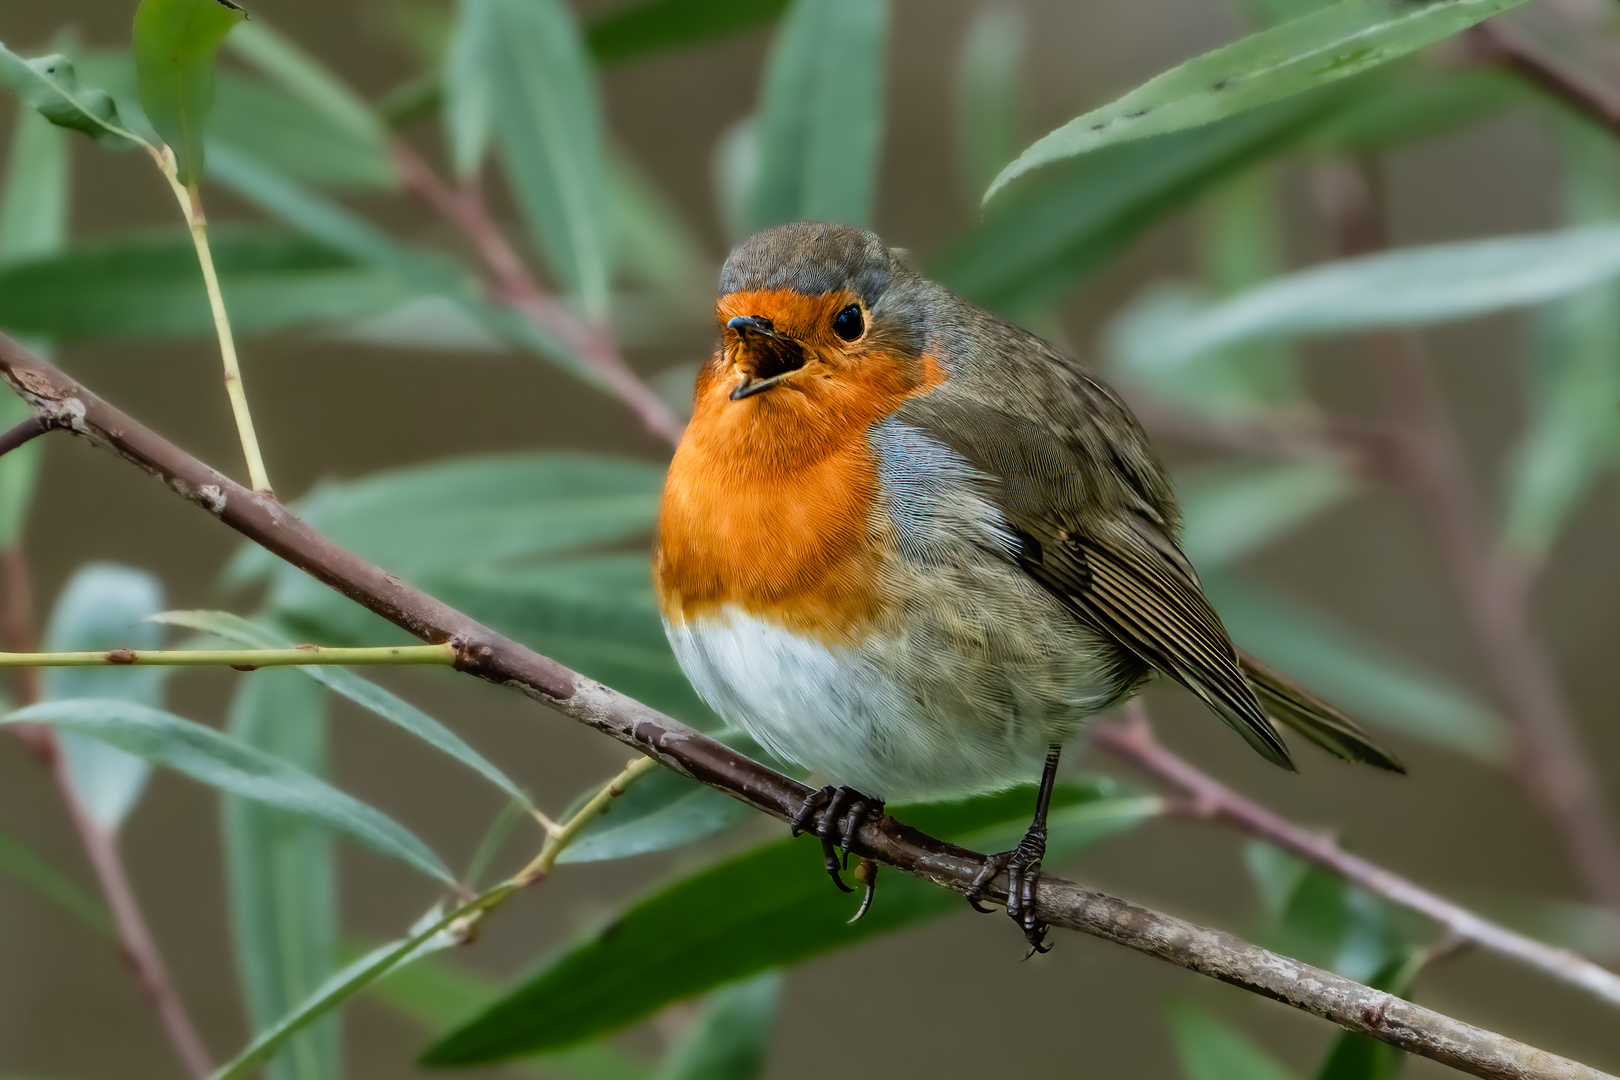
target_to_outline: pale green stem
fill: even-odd
[[[631,762],[623,771],[613,778],[575,814],[553,831],[548,830],[548,836],[538,856],[512,880],[527,887],[547,877],[562,853],[591,820],[606,812],[613,801],[641,776],[658,767],[658,762],[650,757],[642,757]]]
[[[190,230],[203,276],[223,362],[225,384],[246,460],[251,486],[255,491],[269,493],[271,487],[259,446],[245,393],[233,336],[207,239],[206,220],[195,180],[190,186],[179,184],[172,151],[166,148],[154,154],[182,209]]]
[[[92,652],[22,653],[0,653],[0,667],[191,666],[228,666],[242,668],[324,665],[356,666],[403,665],[453,665],[456,658],[455,647],[446,643],[436,645],[354,648],[331,648],[308,645],[282,649],[190,650],[144,650],[116,649]]]

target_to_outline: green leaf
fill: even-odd
[[[872,222],[884,123],[884,74],[889,15],[889,0],[796,0],[780,27],[764,73],[758,112],[760,163],[751,222],[753,229],[802,219],[841,222],[864,227]]]
[[[586,45],[599,63],[614,63],[656,51],[669,50],[739,33],[774,20],[787,8],[789,0],[644,0],[640,3],[625,4],[599,17],[590,23],[586,31]]]
[[[188,187],[200,182],[204,159],[204,135],[214,96],[214,56],[228,31],[247,16],[243,9],[230,0],[140,0],[135,15],[132,41],[139,82],[140,101],[148,119],[174,153],[177,180]]]
[[[1305,140],[1305,150],[1324,154],[1350,156],[1374,154],[1462,129],[1529,100],[1531,92],[1522,79],[1502,69],[1478,66],[1454,67],[1407,61],[1391,65]]]
[[[1177,471],[1176,480],[1177,497],[1183,512],[1183,549],[1196,566],[1205,567],[1236,561],[1265,546],[1353,495],[1359,487],[1356,477],[1336,458],[1275,465],[1258,466],[1224,463]]]
[[[958,179],[965,193],[972,201],[1017,152],[1025,129],[1026,106],[1023,83],[1029,23],[1023,9],[997,3],[986,3],[977,10],[965,34],[956,75],[954,115],[955,135],[954,145]]]
[[[1339,1034],[1322,1066],[1316,1074],[1315,1080],[1394,1080],[1405,1060],[1405,1055],[1394,1047],[1356,1032],[1344,1031]],[[1394,956],[1367,980],[1367,985],[1404,998],[1426,962],[1423,950],[1408,950],[1405,954]]]
[[[227,46],[234,55],[252,65],[271,81],[344,130],[351,139],[364,144],[367,150],[386,159],[385,128],[366,101],[309,52],[260,19],[243,26],[229,38]]]
[[[1405,658],[1389,654],[1373,642],[1321,614],[1286,601],[1250,583],[1206,573],[1203,587],[1236,643],[1371,726],[1406,734],[1493,764],[1505,763],[1511,742],[1508,726],[1498,713],[1463,690]]]
[[[225,791],[286,811],[344,834],[376,852],[399,861],[445,883],[454,883],[453,875],[421,841],[391,819],[288,763],[211,729],[157,709],[125,701],[81,698],[35,704],[0,718],[0,723],[48,723],[68,732],[92,738]]]
[[[64,586],[54,606],[41,644],[48,651],[95,651],[118,647],[153,648],[161,646],[161,629],[143,620],[165,607],[162,583],[148,573],[112,564],[92,563],[80,568]],[[70,779],[89,816],[103,829],[116,830],[138,801],[150,772],[146,762],[100,740],[80,737],[70,731],[61,737],[61,746]],[[161,708],[167,672],[161,668],[49,668],[42,671],[43,697],[52,703],[81,698],[118,699],[140,707]]]
[[[622,148],[613,147],[608,157],[608,180],[616,263],[623,279],[654,289],[677,304],[709,299],[708,278],[713,277],[705,248],[684,218],[643,167]]]
[[[0,267],[0,324],[12,332],[72,340],[142,337],[165,338],[212,337],[215,331],[191,239],[184,229],[142,230],[104,237],[52,255]],[[210,245],[237,335],[250,335],[334,322],[391,310],[420,294],[395,274],[361,265],[331,248],[284,231],[258,226],[225,224],[210,228]]]
[[[444,69],[441,81],[443,103],[442,118],[449,160],[456,175],[464,178],[477,175],[487,155],[497,94],[495,84],[495,56],[500,47],[495,9],[487,0],[458,0],[453,31],[444,55]]]
[[[1291,146],[1305,132],[1339,107],[1345,97],[1335,88],[1199,129],[1113,148],[1055,168],[988,210],[982,224],[930,261],[931,276],[970,300],[1004,314],[1028,313],[1058,298],[1080,276],[1095,269],[1154,224],[1241,169]]]
[[[123,125],[113,100],[105,91],[80,87],[71,61],[60,53],[26,61],[0,44],[0,82],[55,125],[83,132],[110,149],[126,149],[141,145],[143,141]]]
[[[755,117],[751,114],[735,122],[724,131],[715,146],[712,164],[716,209],[726,237],[733,242],[740,241],[752,232],[753,210],[760,179],[760,149],[759,128]]]
[[[1432,324],[1548,301],[1615,278],[1620,272],[1620,225],[1596,225],[1556,232],[1415,248],[1339,261],[1276,279],[1204,310],[1184,310],[1171,316],[1147,306],[1125,313],[1110,332],[1110,353],[1133,371],[1149,372],[1161,380],[1207,353],[1239,343],[1382,327]]]
[[[307,819],[242,798],[226,796],[223,819],[229,905],[236,962],[252,1031],[267,1028],[322,984],[336,967],[337,879],[330,834]],[[320,687],[290,670],[264,670],[243,681],[232,703],[228,731],[237,740],[320,778],[326,773],[325,716]],[[267,1080],[336,1080],[342,1074],[341,1030],[333,1017],[301,1031],[267,1066]]]
[[[494,1061],[580,1042],[631,1023],[666,1004],[741,978],[880,935],[962,907],[959,896],[908,876],[887,872],[880,883],[878,899],[865,918],[851,925],[852,899],[832,889],[818,869],[813,844],[784,839],[743,853],[663,887],[630,907],[603,929],[555,955],[520,987],[432,1047],[422,1060],[432,1066],[455,1066]],[[1050,824],[1049,866],[1158,812],[1159,799],[1114,797],[1106,782],[1061,785]],[[984,851],[1007,847],[1023,833],[1033,801],[1032,789],[1027,788],[964,802],[894,811],[897,817],[933,835],[953,836]]]
[[[1113,102],[1078,117],[1034,143],[1000,173],[984,195],[987,202],[1008,182],[1038,167],[1114,144],[1202,125],[1287,98],[1367,70],[1434,43],[1523,2],[1515,0],[1341,0],[1327,8],[1252,35],[1174,67]]]
[[[477,772],[524,807],[531,808],[531,804],[522,790],[491,763],[438,721],[406,701],[344,668],[327,666],[307,666],[296,670],[398,727]],[[295,642],[232,613],[221,611],[170,611],[154,616],[153,621],[198,630],[250,648],[276,649],[292,647]]]
[[[1567,521],[1604,469],[1620,462],[1620,287],[1611,281],[1565,298],[1538,314],[1529,384],[1530,425],[1516,448],[1509,474],[1502,532],[1506,546],[1532,565],[1544,559]],[[1620,161],[1606,132],[1582,120],[1560,115],[1554,128],[1563,161],[1565,216],[1571,223],[1588,224],[1620,220],[1620,200],[1614,193],[1620,178]]]
[[[462,60],[447,75],[446,91],[451,101],[465,92],[482,94],[508,179],[534,240],[590,318],[604,318],[608,310],[612,250],[601,117],[594,77],[577,25],[561,0],[464,0],[457,33],[471,36],[478,47],[451,53]],[[481,90],[464,85],[487,79]],[[450,109],[462,120],[464,110]]]
[[[0,828],[0,872],[29,887],[35,892],[78,920],[87,927],[107,937],[116,937],[116,931],[111,917],[101,899],[15,837]]]
[[[1168,1016],[1178,1060],[1185,1080],[1292,1080],[1292,1074],[1245,1035],[1187,1002],[1175,1002],[1168,1007]]]
[[[767,973],[720,988],[709,995],[697,1017],[669,1052],[656,1075],[656,1080],[754,1080],[763,1073],[769,1041],[778,1006],[782,978],[779,972]]]

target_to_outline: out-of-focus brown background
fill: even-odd
[[[1052,954],[1021,964],[1022,944],[1003,919],[977,917],[960,915],[813,962],[791,974],[767,1075],[785,1080],[853,1069],[867,1075],[966,1077],[1038,1070],[1054,1076],[1174,1077],[1161,1004],[1182,995],[1228,1011],[1307,1076],[1334,1032],[1325,1024],[1104,943],[1064,934]],[[620,407],[533,359],[386,352],[292,338],[246,343],[243,359],[262,441],[280,494],[296,497],[314,481],[465,452],[563,446],[662,456]],[[1498,892],[1578,896],[1557,842],[1502,775],[1408,741],[1406,779],[1308,756],[1302,777],[1269,768],[1184,693],[1151,694],[1165,740],[1215,773],[1299,821],[1333,826],[1356,850],[1464,901]],[[177,1064],[113,949],[9,880],[0,877],[0,1075],[133,1080],[177,1076]],[[1484,685],[1440,568],[1406,503],[1383,493],[1354,501],[1253,561],[1265,577],[1474,687]],[[42,606],[84,560],[116,560],[161,574],[174,607],[249,605],[218,593],[214,580],[235,536],[118,461],[67,438],[53,439],[30,535]],[[184,997],[215,1053],[225,1058],[246,1037],[227,940],[215,795],[162,773],[129,823],[124,844],[140,895]],[[609,69],[604,79],[612,126],[723,253],[711,201],[710,158],[718,134],[752,108],[767,35],[761,32]],[[1029,74],[1037,133],[1238,32],[1226,8],[1204,0],[1026,0],[1033,36]],[[971,0],[897,0],[892,31],[888,137],[877,226],[891,243],[928,252],[968,215],[951,177],[946,101]],[[1521,115],[1394,155],[1390,188],[1397,244],[1507,233],[1554,224],[1550,148]],[[1558,547],[1538,616],[1612,802],[1620,802],[1620,733],[1613,684],[1620,628],[1617,491],[1611,478]],[[459,677],[383,677],[431,709],[556,809],[623,760],[623,749],[520,699]],[[336,781],[396,816],[443,853],[469,853],[496,805],[471,775],[347,708],[336,707]],[[1133,833],[1069,869],[1095,884],[1188,917],[1243,932],[1256,909],[1234,834],[1212,828],[1163,822]],[[1465,952],[1423,976],[1423,1003],[1612,1071],[1620,1071],[1620,1022],[1596,1002],[1490,956]],[[213,345],[68,348],[61,363],[104,396],[210,462],[241,472]],[[499,914],[460,959],[501,976],[598,917],[637,888],[698,856],[677,855],[571,868]],[[1481,477],[1494,482],[1521,417],[1517,368],[1523,325],[1497,318],[1432,334],[1445,385]],[[413,71],[382,1],[259,0],[253,9],[336,67],[366,93],[379,94]],[[75,142],[75,234],[172,219],[171,197],[146,162]],[[0,740],[0,821],[78,871],[82,860],[52,784],[11,739]],[[397,933],[432,900],[428,885],[371,856],[345,849],[342,884],[347,927],[373,939]],[[0,39],[26,52],[67,24],[90,46],[124,43],[134,0],[58,0],[0,6]],[[1070,304],[1069,339],[1084,349],[1100,320],[1146,281],[1186,265],[1185,229],[1160,230]],[[425,1036],[376,1005],[348,1010],[351,1076],[410,1077]],[[1354,352],[1322,348],[1310,369],[1326,401],[1351,412],[1372,407],[1368,378]],[[171,684],[176,712],[217,722],[234,674],[184,673]],[[708,336],[699,331],[632,358],[647,372],[702,354]],[[1289,188],[1295,263],[1323,254],[1299,190]],[[436,229],[393,203],[386,212],[407,229]],[[224,195],[212,195],[213,219],[244,213]],[[1409,1076],[1439,1077],[1442,1068],[1414,1061]],[[804,873],[820,873],[807,840]]]

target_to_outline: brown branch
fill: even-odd
[[[1550,946],[1485,919],[1392,872],[1344,851],[1332,838],[1305,830],[1223,785],[1158,743],[1140,703],[1131,703],[1126,724],[1100,724],[1090,730],[1092,743],[1145,773],[1172,784],[1187,796],[1186,813],[1199,819],[1226,824],[1327,869],[1371,893],[1430,918],[1460,942],[1472,943],[1513,958],[1620,1007],[1620,975],[1568,950]]]
[[[1620,135],[1620,91],[1562,64],[1546,50],[1533,42],[1519,30],[1500,20],[1490,20],[1473,26],[1467,39],[1476,60],[1501,66],[1593,121]]]
[[[668,405],[636,375],[616,349],[610,329],[588,326],[540,286],[489,215],[478,184],[469,183],[459,190],[449,186],[421,156],[400,138],[390,141],[390,152],[403,183],[437,213],[461,231],[490,271],[489,291],[496,300],[508,306],[581,357],[607,389],[632,409],[650,432],[674,445],[679,442],[684,426]]]
[[[271,496],[243,488],[111,407],[70,378],[0,335],[0,373],[45,423],[64,428],[127,460],[253,541],[401,627],[430,642],[456,644],[459,669],[519,691],[687,775],[785,822],[801,806],[812,790],[656,711],[507,639],[317,535]],[[1402,1049],[1481,1077],[1604,1080],[1605,1074],[1244,942],[1059,878],[1042,877],[1035,913],[1049,924],[1099,936],[1303,1010]],[[856,838],[855,852],[960,893],[969,890],[985,857],[918,832],[885,816],[862,825]],[[989,884],[988,895],[1005,900],[1004,873]]]

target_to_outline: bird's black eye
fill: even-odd
[[[851,304],[840,311],[836,316],[833,322],[833,328],[836,334],[845,341],[853,341],[861,336],[865,328],[863,315],[859,304]]]

